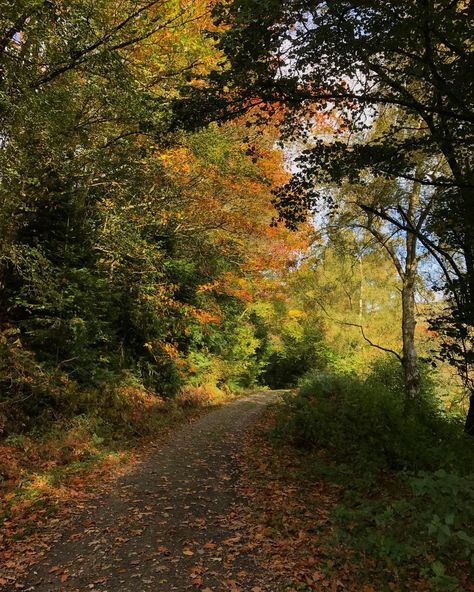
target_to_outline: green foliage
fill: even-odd
[[[272,324],[272,332],[277,338],[264,378],[271,385],[277,387],[296,386],[298,379],[310,370],[365,374],[368,365],[380,356],[380,352],[364,339],[361,328],[372,343],[398,351],[400,347],[401,333],[400,304],[400,283],[392,264],[388,259],[384,251],[362,234],[339,227],[337,233],[330,227],[321,231],[326,240],[314,245],[310,254],[297,268],[288,274],[285,302],[275,302]]]
[[[277,351],[272,352],[268,360],[268,364],[261,379],[272,388],[286,388],[295,387],[298,383],[299,379],[312,368],[316,368],[325,369],[332,358],[334,354],[330,349],[321,339],[321,334],[315,335],[305,331],[298,337],[285,332],[281,337],[283,343]]]
[[[432,395],[433,383],[428,369],[424,368],[422,396],[407,416],[404,401],[403,382],[399,365],[379,359],[364,380],[355,375],[314,372],[303,378],[298,395],[287,398],[280,413],[275,435],[305,449],[304,477],[321,479],[334,484],[340,495],[331,517],[331,532],[328,553],[332,553],[334,548],[349,548],[354,560],[370,561],[373,568],[403,589],[404,582],[414,578],[428,580],[434,591],[464,591],[457,576],[474,565],[474,540],[472,536],[474,521],[474,466],[471,440],[460,430],[461,420],[443,411]]]
[[[418,570],[419,576],[430,580],[434,590],[461,590],[458,579],[452,575],[455,562],[464,562],[469,566],[474,565],[474,540],[472,536],[472,526],[474,522],[473,503],[473,474],[463,476],[440,469],[434,472],[420,472],[417,476],[399,475],[388,487],[382,483],[371,488],[359,478],[344,476],[343,483],[349,488],[335,512],[334,517],[337,527],[335,537],[338,542],[351,545],[356,552],[374,558],[382,568]]]
[[[391,224],[395,233],[413,225],[424,248],[440,267],[438,288],[444,295],[447,305],[432,319],[432,328],[446,339],[440,355],[457,369],[468,383],[472,383],[474,308],[474,209],[472,205],[473,174],[471,161],[474,108],[472,97],[470,53],[464,50],[471,44],[471,15],[469,2],[366,2],[311,0],[277,0],[263,4],[252,0],[217,1],[213,11],[217,23],[226,25],[217,37],[230,67],[215,73],[205,93],[190,88],[187,101],[192,108],[231,118],[254,106],[253,97],[259,97],[263,104],[259,121],[270,122],[280,110],[284,112],[281,139],[290,143],[290,154],[296,154],[293,178],[274,193],[280,217],[291,229],[307,219],[308,213],[338,209],[339,201],[331,187],[360,183],[362,190],[357,200],[372,225],[373,220],[385,230]],[[423,213],[415,223],[400,201],[400,189],[406,190],[409,181],[415,183],[425,204]],[[394,205],[386,204],[377,190],[375,202],[369,188],[374,183],[399,185]],[[474,434],[474,396],[465,429]]]
[[[263,156],[249,157],[245,126],[210,127],[188,135],[172,127],[169,105],[183,84],[202,75],[215,60],[214,43],[203,32],[209,18],[203,4],[121,2],[120,8],[108,0],[52,4],[25,0],[4,7],[0,15],[0,95],[0,135],[2,139],[0,154],[0,346],[1,424],[28,430],[34,423],[98,412],[108,419],[109,387],[141,385],[167,398],[175,397],[188,385],[238,389],[254,385],[266,362],[264,323],[246,311],[251,294],[228,290],[222,278],[227,275],[253,283],[257,274],[243,268],[256,249],[248,236],[255,219],[248,213],[247,198],[259,192],[261,225],[270,221],[270,176],[258,165]],[[262,156],[272,152],[261,142]],[[84,397],[92,397],[85,411]]]
[[[260,350],[261,341],[257,334],[257,326],[250,322],[237,323],[235,318],[229,317],[225,323],[212,327],[208,326],[204,332],[202,326],[195,326],[192,334],[193,338],[190,344],[187,358],[188,366],[190,372],[189,381],[191,385],[213,384],[220,388],[228,388],[232,390],[242,390],[256,385],[264,364]]]
[[[432,514],[429,521],[423,516],[422,521],[428,524],[428,533],[439,548],[453,550],[453,546],[459,550],[460,556],[469,559],[474,566],[474,538],[470,529],[474,519],[474,481],[472,475],[464,477],[454,473],[449,473],[441,469],[433,473],[422,473],[409,481],[416,497],[421,499],[421,505],[428,499],[437,512]]]
[[[429,392],[429,384],[426,378],[423,395],[407,416],[401,371],[398,366],[388,365],[379,362],[365,380],[353,374],[334,374],[314,372],[303,378],[298,396],[287,399],[285,412],[280,427],[297,445],[307,448],[316,447],[326,449],[341,462],[347,462],[348,456],[354,466],[376,470],[389,468],[397,470],[435,470],[441,466],[447,469],[466,470],[464,463],[469,467],[470,450],[461,432],[458,419],[450,419],[440,408]]]

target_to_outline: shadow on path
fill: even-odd
[[[245,503],[238,495],[238,455],[245,432],[264,408],[278,396],[278,392],[257,393],[230,403],[192,423],[182,427],[163,445],[157,447],[127,475],[115,481],[112,492],[93,501],[61,535],[60,539],[23,580],[7,590],[26,590],[38,592],[149,592],[153,591],[250,592],[276,592],[277,588],[270,583],[271,575],[262,573],[258,565],[258,545],[248,539],[238,511],[238,502]]]

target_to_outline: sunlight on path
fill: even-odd
[[[256,544],[248,539],[236,509],[238,472],[237,458],[245,432],[264,408],[278,397],[278,393],[269,391],[254,394],[227,405],[182,428],[164,445],[157,448],[128,475],[119,479],[111,493],[99,499],[77,518],[72,526],[29,574],[22,589],[40,592],[130,592],[199,590],[203,592],[238,591],[275,592],[268,574],[261,573],[257,560],[259,551]]]

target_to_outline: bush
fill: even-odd
[[[299,447],[308,448],[316,447],[326,449],[338,460],[362,466],[365,473],[369,468],[378,469],[389,468],[399,470],[431,470],[456,468],[465,472],[472,464],[471,451],[467,444],[459,420],[449,418],[440,408],[431,394],[428,383],[419,399],[406,415],[403,387],[396,368],[392,372],[385,366],[382,373],[377,367],[364,380],[352,374],[312,373],[303,378],[298,396],[287,397],[278,429]]]
[[[400,475],[392,484],[392,491],[380,490],[376,493],[360,487],[360,481],[351,482],[333,516],[335,527],[331,543],[350,545],[356,553],[374,559],[382,570],[386,569],[393,570],[394,564],[400,569],[413,570],[431,582],[432,590],[461,592],[458,575],[462,577],[465,565],[474,566],[474,538],[471,533],[474,522],[474,476],[462,476],[441,469],[433,473],[421,472],[416,476]]]
[[[187,387],[181,391],[177,398],[177,402],[184,408],[197,409],[204,407],[209,406],[215,398],[215,396],[217,389],[211,385],[206,386]]]
[[[277,435],[304,449],[305,467],[318,478],[333,482],[341,494],[330,518],[331,533],[326,542],[330,554],[337,548],[348,550],[355,561],[368,566],[378,574],[386,574],[386,583],[397,581],[401,589],[412,589],[408,583],[414,577],[430,590],[462,592],[467,572],[474,563],[474,493],[472,439],[463,433],[463,425],[459,418],[449,416],[436,401],[428,373],[424,373],[423,388],[419,400],[406,411],[400,368],[391,364],[378,362],[364,379],[352,374],[310,373],[302,380],[299,394],[286,398],[278,420]]]

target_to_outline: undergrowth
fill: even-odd
[[[175,399],[164,399],[139,387],[123,387],[82,390],[71,384],[69,392],[59,391],[54,406],[42,407],[34,401],[24,401],[21,416],[17,409],[12,422],[3,422],[4,434],[0,441],[0,526],[4,537],[9,539],[22,538],[41,526],[63,501],[73,498],[79,489],[87,486],[87,476],[93,471],[109,473],[128,460],[131,451],[138,445],[143,446],[178,423],[208,407],[221,403],[225,395],[214,388],[195,387],[184,390]]]
[[[304,453],[305,467],[302,479],[321,478],[341,489],[340,499],[331,517],[333,527],[326,539],[327,548],[345,547],[364,565],[372,565],[381,576],[382,586],[398,581],[396,590],[411,590],[415,579],[419,584],[419,589],[450,591],[468,590],[466,574],[472,573],[474,563],[474,470],[473,439],[464,434],[461,419],[444,410],[433,396],[429,378],[425,381],[420,399],[407,412],[400,377],[397,371],[378,367],[365,380],[353,375],[315,373],[305,376],[298,395],[287,397],[279,411],[273,437],[280,441],[289,442]]]

